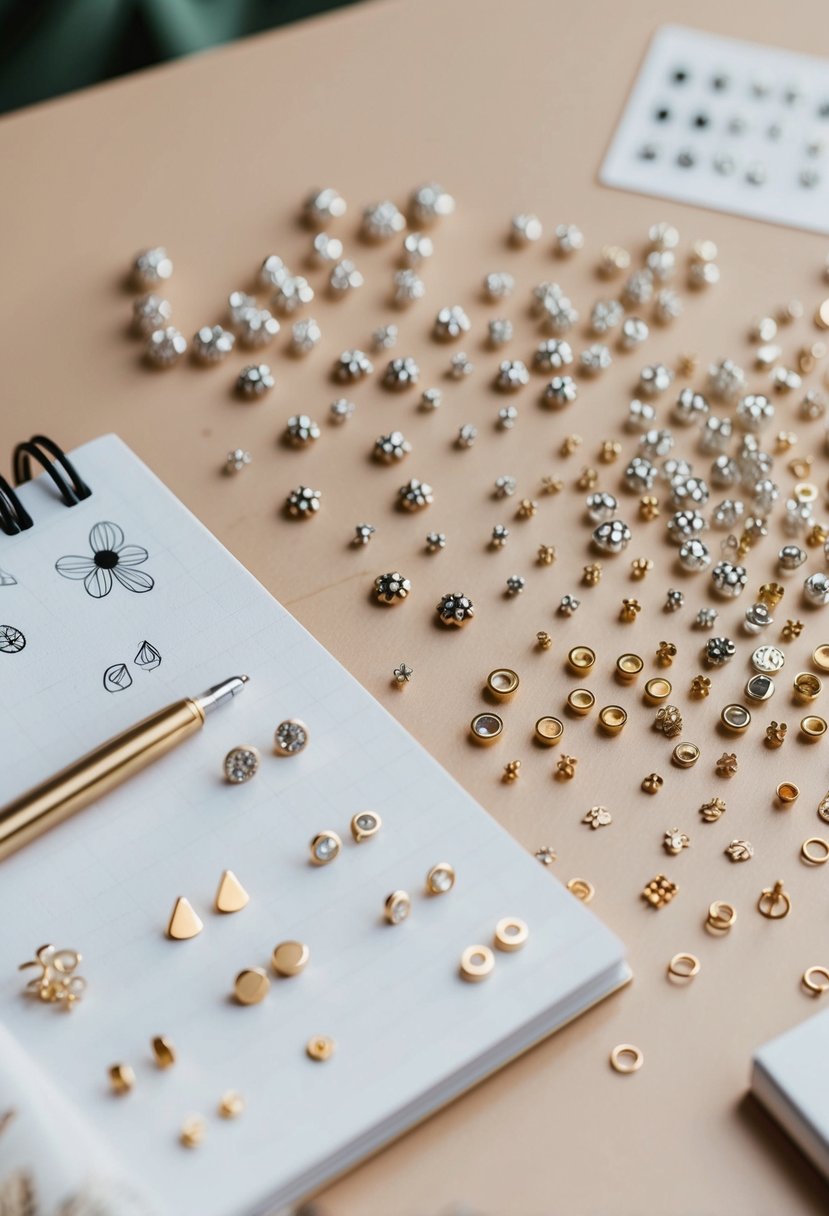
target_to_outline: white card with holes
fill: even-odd
[[[653,37],[599,174],[606,185],[829,235],[829,60],[677,26],[663,26]]]
[[[64,1202],[90,1188],[131,1187],[143,1197],[128,1211],[156,1216],[255,1216],[304,1195],[386,1143],[630,979],[621,942],[543,865],[516,843],[206,530],[116,436],[105,436],[69,454],[90,495],[67,507],[46,474],[17,491],[34,526],[0,540],[0,741],[0,806],[163,706],[240,674],[250,678],[242,693],[207,716],[202,730],[126,782],[0,861],[0,1119],[0,1177]],[[36,984],[45,963],[54,984],[56,964],[72,967],[87,987],[69,1011]],[[223,777],[223,758],[236,744],[257,747],[261,762],[251,779],[234,785]],[[188,940],[171,940],[166,932],[176,898],[185,896],[203,927]],[[214,897],[223,871],[231,870],[250,898],[239,911],[216,912]],[[274,751],[274,728],[290,718],[307,726],[306,746],[286,757]],[[529,933],[521,949],[494,949],[495,927],[504,917],[523,921]],[[337,833],[341,849],[326,865],[312,865],[308,844],[320,832]],[[463,982],[462,954],[473,944],[493,966],[482,982]],[[276,975],[272,952],[280,942],[304,943],[285,970],[305,963],[299,975]],[[444,861],[456,871],[452,889],[427,894],[426,873]],[[77,965],[66,955],[18,973],[44,943],[83,954]],[[349,825],[363,811],[380,817],[380,830],[358,844]],[[410,915],[392,924],[383,913],[392,892],[408,892]],[[150,1046],[155,1036],[165,1036],[176,1055],[172,1066],[159,1068]],[[259,968],[246,992],[265,999],[245,1005],[234,996],[236,977]],[[221,1118],[218,1107],[231,1091],[245,1106],[235,1118]],[[439,712],[440,690],[413,684],[408,694],[430,698]],[[108,1072],[120,1063],[122,1090],[116,1094]],[[187,1147],[180,1140],[184,1126],[203,1144]]]

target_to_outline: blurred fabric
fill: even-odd
[[[348,0],[0,0],[0,113],[69,92],[142,67],[201,50],[352,2]]]

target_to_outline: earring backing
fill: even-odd
[[[483,981],[489,976],[494,968],[495,962],[493,952],[489,947],[482,945],[473,945],[466,948],[463,952],[460,963],[460,974],[463,979],[471,983]]]
[[[500,950],[506,952],[514,952],[520,950],[525,944],[529,935],[528,925],[524,921],[514,917],[503,918],[497,922],[494,933],[494,945]]]

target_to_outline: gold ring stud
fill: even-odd
[[[640,656],[632,653],[624,653],[617,658],[615,668],[617,678],[621,681],[627,683],[637,678],[644,668],[644,661]]]
[[[647,681],[644,687],[643,696],[646,702],[653,704],[658,704],[664,702],[671,695],[672,689],[672,685],[670,681],[663,677],[654,677]]]
[[[490,672],[487,678],[486,685],[489,694],[497,700],[508,700],[512,698],[519,686],[519,678],[516,672],[511,669],[499,668]]]
[[[426,876],[426,891],[432,895],[440,895],[449,892],[454,886],[456,879],[456,873],[453,866],[447,862],[440,862],[431,867]]]
[[[800,723],[800,729],[803,736],[810,742],[814,742],[821,738],[826,732],[828,726],[825,719],[816,715],[810,715],[803,718]]]
[[[821,865],[826,863],[829,858],[829,842],[821,838],[815,837],[811,837],[804,841],[800,851],[802,859],[807,863],[811,865]]]
[[[590,671],[595,664],[596,658],[595,650],[587,646],[582,645],[574,647],[569,651],[567,660],[571,669],[579,673]]]
[[[803,985],[813,996],[818,996],[829,989],[829,967],[817,965],[818,966],[811,966],[803,973],[802,980]]]
[[[733,905],[725,901],[715,900],[709,906],[706,921],[706,925],[715,931],[725,933],[733,927],[737,917],[737,912]]]
[[[409,917],[411,910],[411,899],[407,892],[399,890],[391,893],[384,902],[384,918],[390,925],[398,925]]]
[[[527,925],[524,921],[514,917],[506,917],[497,922],[494,933],[494,945],[500,950],[506,952],[513,952],[521,949],[525,944],[529,935],[529,930]]]
[[[687,742],[681,742],[674,747],[672,754],[673,761],[678,767],[685,768],[690,768],[696,763],[700,756],[700,748],[695,744]]]
[[[668,964],[667,969],[668,974],[677,980],[689,980],[697,975],[700,970],[700,961],[695,955],[685,952],[681,952],[674,955]]]
[[[588,689],[582,688],[578,688],[571,691],[567,698],[567,707],[574,715],[583,716],[589,713],[595,705],[595,695]]]
[[[809,702],[815,700],[820,694],[822,690],[822,683],[819,677],[809,672],[800,672],[795,677],[793,684],[794,700],[802,702]]]
[[[585,879],[579,878],[573,878],[567,882],[567,889],[577,898],[586,903],[590,902],[593,898],[595,894],[595,889],[592,883]]]
[[[776,795],[778,802],[782,805],[787,806],[793,804],[799,796],[800,791],[798,786],[792,782],[781,782],[776,788]]]
[[[619,1044],[613,1048],[610,1054],[610,1063],[614,1070],[621,1074],[630,1074],[636,1072],[642,1066],[644,1059],[642,1051],[636,1046],[629,1044]]]
[[[614,734],[618,734],[623,728],[627,720],[627,713],[622,707],[614,705],[610,705],[602,708],[599,712],[599,722],[601,726],[607,733]]]
[[[778,880],[774,884],[772,888],[763,889],[757,903],[757,909],[766,919],[783,919],[788,915],[791,909],[791,900],[787,892],[783,888],[783,882]]]
[[[535,725],[534,734],[536,741],[544,746],[554,746],[562,738],[564,731],[564,725],[558,718],[551,716],[546,716],[539,719]]]
[[[745,731],[751,722],[751,714],[745,707],[739,704],[733,703],[725,706],[722,711],[720,717],[721,723],[729,730],[736,733],[741,733]]]
[[[494,968],[495,962],[493,952],[489,947],[482,945],[473,945],[466,948],[461,956],[460,969],[460,976],[468,982],[481,982],[489,976]]]
[[[482,746],[488,746],[494,743],[501,735],[503,731],[503,721],[496,713],[484,712],[475,716],[470,725],[470,733],[473,741]]]
[[[821,644],[812,652],[812,661],[817,668],[824,672],[829,672],[829,644]]]

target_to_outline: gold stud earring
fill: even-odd
[[[231,870],[226,870],[222,873],[215,897],[214,906],[217,912],[228,914],[236,912],[244,908],[249,902],[249,895],[236,876]]]
[[[198,935],[203,930],[203,923],[186,897],[179,897],[174,906],[167,929],[167,936],[174,940],[188,940]]]
[[[771,888],[763,889],[757,903],[757,909],[766,919],[781,919],[786,917],[791,909],[791,900],[788,894],[784,889],[782,881],[777,880]]]
[[[306,747],[309,737],[308,727],[300,719],[288,719],[279,723],[275,730],[274,739],[274,750],[276,754],[285,757],[297,755]]]
[[[613,734],[618,734],[624,727],[627,721],[627,713],[622,707],[614,705],[610,705],[602,708],[599,712],[598,719],[602,728],[606,733]]]
[[[563,723],[559,719],[552,716],[545,716],[536,721],[534,732],[535,740],[543,746],[552,746],[559,742],[563,735],[564,731]]]
[[[128,1093],[133,1089],[135,1082],[135,1073],[131,1066],[127,1064],[115,1064],[110,1067],[108,1071],[111,1088],[116,1095],[122,1096]]]
[[[225,1119],[232,1119],[238,1117],[244,1110],[244,1101],[240,1094],[235,1091],[228,1091],[221,1097],[217,1108],[219,1116]]]
[[[370,811],[364,811],[356,814],[352,817],[350,825],[352,835],[355,842],[359,844],[369,840],[378,833],[382,825],[382,821],[379,815]]]
[[[426,891],[432,895],[439,895],[449,892],[454,886],[456,879],[456,874],[453,866],[445,861],[431,867],[426,876]]]
[[[225,778],[229,784],[242,784],[247,782],[255,776],[260,766],[260,754],[255,747],[244,745],[231,749],[225,757],[223,765]]]
[[[475,716],[470,725],[470,734],[473,741],[481,746],[488,746],[492,744],[499,738],[503,731],[503,721],[498,714],[485,712]]]
[[[260,968],[248,968],[238,974],[234,983],[234,994],[237,1002],[243,1005],[251,1005],[260,1003],[266,996],[270,988],[270,981],[264,970]]]
[[[335,832],[327,830],[316,835],[309,844],[312,865],[323,866],[334,861],[339,854],[342,846],[341,838]]]
[[[81,998],[86,988],[86,979],[74,973],[82,960],[82,954],[73,950],[57,950],[51,943],[37,949],[34,959],[19,965],[19,970],[26,970],[33,967],[40,967],[40,974],[28,982],[25,990],[27,994],[47,1003],[57,1003],[69,1011]]]
[[[494,933],[494,943],[497,949],[506,952],[514,952],[523,948],[529,936],[529,930],[527,925],[524,921],[514,917],[506,917],[497,922]]]
[[[489,947],[482,945],[473,945],[466,948],[463,952],[460,963],[460,974],[463,979],[472,983],[483,981],[489,976],[494,968],[495,962],[493,952]]]
[[[709,905],[705,924],[707,928],[715,933],[723,934],[728,932],[733,926],[737,917],[736,909],[728,901],[716,900]]]
[[[659,874],[654,877],[645,887],[642,892],[642,898],[651,906],[655,908],[661,908],[671,901],[678,892],[678,886],[663,875]]]
[[[204,1119],[199,1116],[190,1116],[185,1121],[181,1129],[179,1138],[182,1145],[188,1148],[194,1148],[199,1146],[203,1141],[206,1130],[206,1125]]]
[[[327,1036],[319,1035],[310,1039],[306,1045],[306,1053],[310,1059],[319,1062],[327,1061],[334,1054],[335,1048],[335,1043],[333,1039]]]
[[[510,700],[518,689],[520,680],[516,672],[511,669],[502,668],[491,671],[487,677],[486,688],[490,696],[498,700]]]
[[[275,973],[279,976],[285,978],[293,977],[300,974],[306,967],[310,957],[310,951],[306,944],[296,941],[286,941],[277,944],[272,953],[272,966]]]
[[[164,1070],[172,1066],[176,1061],[176,1053],[171,1041],[164,1036],[155,1036],[151,1041],[151,1047],[155,1062],[160,1069]]]
[[[397,925],[407,919],[411,911],[411,899],[405,891],[399,890],[389,895],[385,901],[384,908],[384,918],[390,925]]]

